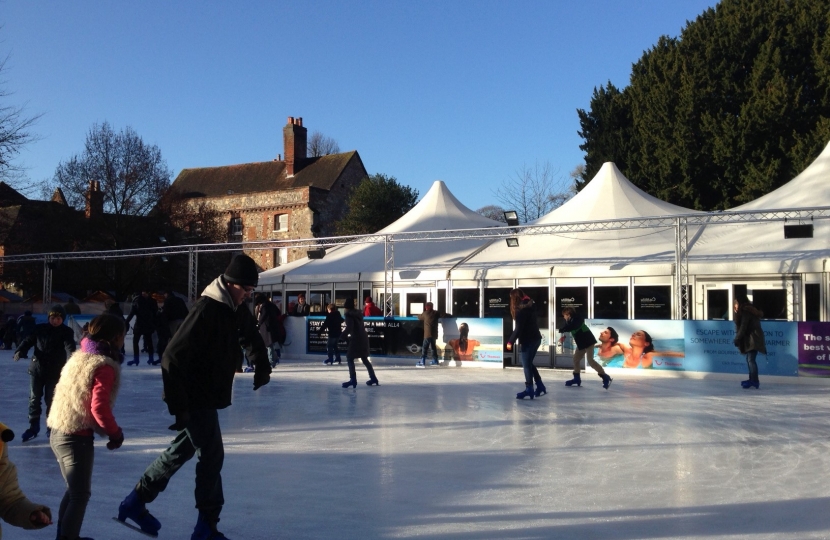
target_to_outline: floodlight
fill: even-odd
[[[505,220],[508,226],[519,226],[519,221],[517,212],[510,210],[503,213]]]
[[[518,238],[514,237],[509,237],[511,238],[506,238],[506,242],[508,247],[517,247],[519,246],[519,242]]]
[[[784,225],[784,239],[797,238],[813,238],[813,224],[807,224],[805,225]]]
[[[323,259],[325,255],[325,249],[317,249],[313,250],[308,250],[307,253],[307,257],[310,259]]]

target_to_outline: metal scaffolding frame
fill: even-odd
[[[288,240],[270,240],[216,244],[201,244],[113,250],[44,253],[6,256],[0,257],[0,264],[39,262],[44,264],[44,298],[51,297],[53,263],[63,260],[115,259],[183,254],[189,255],[189,277],[188,294],[192,300],[197,296],[198,253],[264,250],[278,248],[293,248],[326,249],[346,245],[384,243],[384,315],[392,314],[392,295],[394,287],[394,243],[465,240],[470,239],[494,240],[518,236],[539,236],[572,233],[640,229],[674,229],[676,238],[674,283],[676,304],[675,317],[684,319],[690,316],[689,301],[688,227],[696,226],[745,223],[830,220],[830,206],[804,208],[748,211],[697,212],[679,215],[517,226],[388,233]],[[557,262],[553,257],[544,261]]]

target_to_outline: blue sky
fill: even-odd
[[[131,125],[147,142],[158,145],[175,175],[184,168],[266,161],[282,153],[282,129],[288,116],[302,117],[305,127],[336,139],[342,151],[358,149],[368,172],[389,174],[424,194],[435,180],[443,180],[462,202],[473,209],[498,202],[492,192],[524,166],[548,162],[563,180],[583,159],[576,109],[588,107],[593,88],[609,81],[622,88],[627,85],[632,64],[663,35],[677,36],[688,21],[716,3],[709,0],[390,1],[342,2],[329,1],[169,2],[40,1],[0,0],[0,53],[10,55],[4,75],[9,104],[25,105],[29,114],[44,114],[33,131],[41,138],[27,147],[18,160],[33,182],[51,178],[58,164],[80,151],[91,125],[107,121],[117,130]]]

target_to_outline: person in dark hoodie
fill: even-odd
[[[20,343],[14,354],[15,362],[26,356],[29,349],[34,345],[34,354],[28,370],[30,377],[30,394],[28,418],[31,426],[22,434],[23,443],[39,435],[40,419],[42,411],[41,400],[45,400],[47,417],[51,407],[55,387],[60,377],[60,373],[68,358],[75,350],[74,332],[63,324],[65,317],[64,308],[57,303],[49,310],[47,323],[36,325],[32,333]],[[47,428],[47,437],[51,431]]]
[[[341,358],[338,346],[338,342],[342,333],[342,324],[344,320],[339,311],[333,303],[326,306],[327,312],[326,318],[320,330],[327,332],[327,358],[323,363],[333,365],[335,361],[341,365]]]
[[[583,317],[577,314],[573,308],[567,307],[562,310],[562,315],[566,322],[558,331],[563,334],[560,339],[560,343],[564,341],[566,332],[571,333],[576,344],[576,349],[573,356],[573,379],[566,381],[566,386],[581,386],[581,364],[583,356],[587,359],[587,363],[596,371],[603,382],[603,387],[607,390],[613,379],[606,374],[602,366],[594,360],[594,347],[597,342],[596,338],[587,326]]]
[[[18,318],[17,322],[18,344],[27,338],[33,332],[36,325],[36,321],[30,310],[26,310],[23,315]]]
[[[217,409],[230,407],[236,366],[241,363],[242,348],[254,365],[253,390],[269,383],[271,370],[264,344],[253,315],[246,305],[258,282],[258,270],[254,261],[246,255],[236,255],[222,275],[209,284],[169,343],[162,360],[163,394],[170,414],[176,418],[170,429],[177,433],[170,445],[145,471],[134,489],[120,505],[117,518],[121,522],[131,519],[145,533],[155,536],[162,525],[146,509],[145,504],[153,501],[166,487],[171,477],[195,455],[199,458],[196,466],[195,499],[199,515],[191,540],[219,540],[227,538],[216,528],[224,502],[221,475],[224,453]]]
[[[533,363],[536,354],[541,344],[542,337],[537,320],[534,302],[519,288],[511,290],[509,295],[511,314],[515,322],[515,329],[507,341],[507,349],[511,351],[517,339],[521,344],[521,358],[525,379],[525,390],[517,394],[516,399],[523,399],[528,396],[532,399],[546,393],[546,388],[537,369]],[[535,393],[533,386],[535,380],[536,388]]]
[[[355,308],[354,298],[347,298],[344,303],[346,327],[341,337],[347,336],[349,338],[347,354],[347,360],[350,376],[350,380],[341,384],[344,389],[350,386],[356,388],[356,373],[354,360],[359,357],[368,371],[370,380],[365,383],[370,386],[379,384],[378,380],[375,375],[373,367],[368,358],[369,354],[369,342],[368,335],[363,324],[363,313]]]
[[[767,354],[764,335],[760,320],[763,315],[749,300],[746,296],[741,295],[736,297],[733,304],[736,333],[734,339],[734,344],[746,358],[749,375],[749,379],[740,383],[744,389],[753,388],[759,389],[759,380],[756,359],[758,352]]]

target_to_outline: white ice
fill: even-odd
[[[425,538],[475,539],[598,538],[608,539],[701,538],[805,539],[830,537],[830,443],[830,403],[828,387],[761,381],[761,391],[740,389],[738,378],[708,380],[617,375],[608,392],[596,376],[583,375],[583,388],[564,388],[567,372],[542,370],[549,393],[532,401],[514,399],[523,386],[521,370],[394,367],[379,365],[380,387],[367,387],[365,370],[358,366],[358,389],[343,390],[339,384],[348,378],[345,365],[330,367],[308,361],[286,362],[277,367],[269,385],[253,393],[251,374],[237,376],[233,406],[220,413],[226,451],[223,480],[226,503],[219,528],[231,539],[320,539]],[[146,467],[172,438],[171,421],[161,400],[160,371],[143,363],[139,368],[124,366],[123,382],[115,413],[127,439],[122,449],[110,452],[97,440],[92,495],[81,534],[97,539],[144,538],[110,520]],[[57,510],[65,486],[44,433],[25,445],[19,439],[26,426],[28,380],[26,360],[13,364],[9,351],[0,351],[0,419],[18,433],[9,449],[26,495]],[[168,487],[149,508],[162,524],[159,539],[188,539],[196,520],[193,497],[195,458],[174,476]],[[54,526],[38,532],[2,526],[7,540],[55,538]]]

